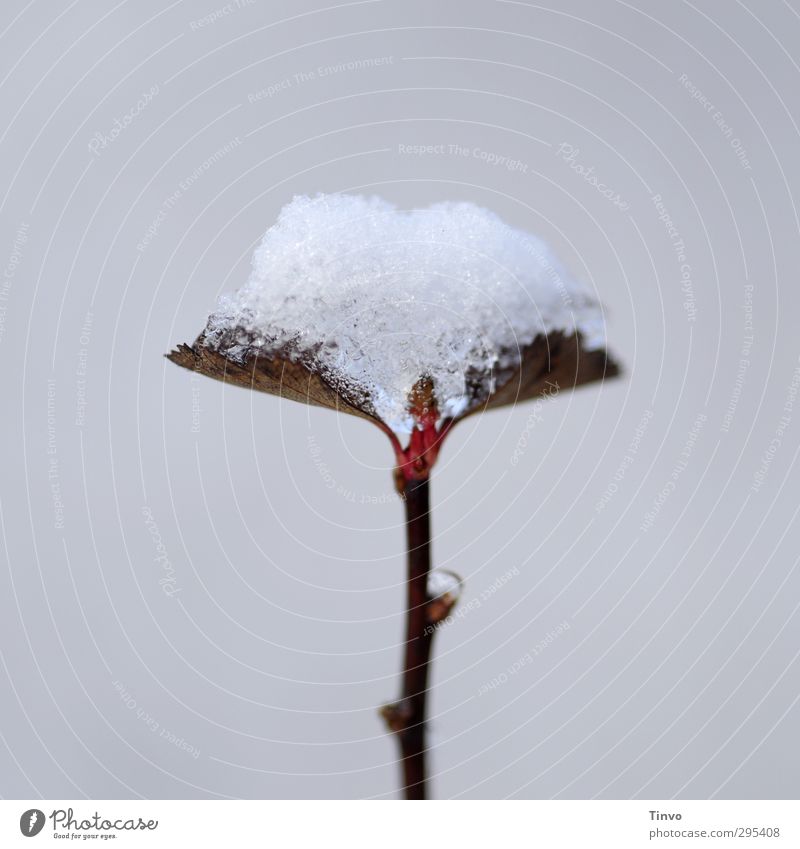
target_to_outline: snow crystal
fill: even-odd
[[[475,386],[485,386],[519,366],[520,350],[540,334],[554,330],[581,331],[585,349],[602,348],[605,343],[601,306],[591,293],[571,278],[545,243],[536,236],[508,227],[495,213],[470,203],[441,202],[428,208],[402,211],[379,197],[320,195],[313,198],[298,196],[281,211],[278,222],[267,231],[254,254],[250,278],[239,292],[221,297],[207,324],[206,344],[233,359],[242,360],[253,352],[287,351],[309,363],[351,403],[354,398],[398,433],[410,433],[414,423],[407,409],[409,392],[420,377],[431,378],[441,415],[457,416],[475,399]]]

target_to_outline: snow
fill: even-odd
[[[438,598],[448,595],[457,600],[461,593],[462,585],[462,581],[455,573],[437,568],[429,573],[427,587],[428,596],[431,598]]]
[[[519,365],[520,350],[540,334],[554,330],[581,331],[585,350],[605,347],[603,316],[600,304],[588,289],[571,278],[547,245],[536,236],[508,227],[493,212],[470,203],[445,202],[405,212],[379,197],[322,194],[315,197],[297,196],[283,208],[276,224],[268,229],[253,256],[250,278],[238,292],[221,297],[207,324],[206,345],[239,362],[255,351],[266,353],[279,350],[308,362],[349,401],[358,403],[399,433],[409,433],[414,425],[407,408],[409,391],[422,375],[431,378],[441,415],[458,416],[474,399],[476,380],[488,396],[491,382]]]

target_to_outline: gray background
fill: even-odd
[[[2,131],[0,328],[2,445],[0,580],[0,794],[7,797],[392,797],[396,791],[395,750],[374,709],[397,694],[403,600],[402,509],[391,489],[391,453],[384,435],[364,422],[193,378],[161,357],[173,344],[194,339],[218,293],[243,282],[255,242],[295,192],[377,192],[407,208],[444,199],[469,199],[550,240],[575,274],[597,288],[608,308],[608,337],[627,368],[626,379],[549,401],[475,417],[451,435],[433,482],[436,563],[466,577],[462,614],[438,634],[432,696],[433,788],[437,797],[792,797],[798,795],[798,433],[798,99],[800,5],[796,2],[388,2],[233,2],[155,2],[49,4],[6,2],[2,24]],[[407,144],[460,145],[468,154],[402,154]],[[475,149],[520,161],[515,171],[481,160]]]

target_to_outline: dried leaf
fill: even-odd
[[[316,406],[323,407],[356,416],[377,421],[369,412],[347,401],[318,374],[299,361],[284,357],[277,353],[251,355],[242,362],[229,358],[205,345],[202,333],[192,346],[183,344],[165,356],[171,361],[183,367],[224,382]]]
[[[348,398],[329,384],[308,358],[300,359],[281,352],[252,352],[242,360],[230,358],[206,345],[202,333],[192,346],[183,344],[167,355],[168,359],[185,368],[228,383],[364,418],[385,426],[375,414],[368,398]],[[521,351],[519,368],[496,378],[494,391],[486,375],[467,376],[472,398],[466,410],[456,420],[476,412],[519,403],[552,393],[554,386],[560,392],[588,383],[617,376],[621,370],[604,349],[582,350],[580,333],[568,334],[552,332],[546,336],[540,335]]]
[[[580,333],[566,334],[554,331],[545,336],[539,335],[521,351],[520,365],[512,375],[498,382],[499,386],[482,401],[470,406],[465,416],[480,409],[490,409],[522,402],[553,393],[555,386],[558,392],[567,391],[585,384],[614,377],[620,375],[620,368],[605,349],[586,350],[582,348],[582,338]]]

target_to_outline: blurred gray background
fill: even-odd
[[[472,200],[550,241],[577,277],[594,286],[608,307],[608,338],[627,369],[626,379],[471,419],[451,435],[433,480],[435,562],[467,579],[460,614],[437,635],[431,706],[433,791],[438,798],[796,797],[798,793],[798,456],[800,429],[798,156],[800,3],[567,0],[563,2],[264,2],[6,2],[1,35],[0,326],[2,446],[0,504],[0,794],[5,797],[393,797],[398,784],[394,746],[375,709],[398,694],[404,595],[402,506],[392,492],[389,442],[369,423],[195,378],[161,356],[200,331],[217,295],[244,282],[252,248],[296,193],[376,192],[407,208],[445,199]]]

